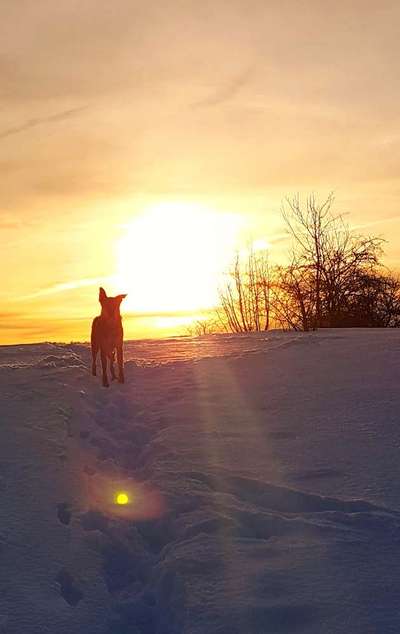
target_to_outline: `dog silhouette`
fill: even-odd
[[[120,304],[127,294],[121,294],[114,297],[108,297],[102,286],[99,290],[99,301],[101,305],[101,314],[93,320],[91,332],[92,370],[93,376],[96,376],[96,360],[98,351],[100,350],[102,369],[102,383],[104,387],[109,387],[107,371],[107,360],[109,360],[112,381],[116,379],[114,368],[115,354],[115,350],[117,352],[118,374],[118,381],[124,384],[123,349],[123,330],[122,321],[120,313]]]

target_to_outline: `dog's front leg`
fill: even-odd
[[[124,379],[123,358],[123,349],[122,344],[117,347],[117,353],[118,371],[119,369],[118,375],[118,379],[119,383],[124,383]]]
[[[92,344],[92,375],[95,376],[96,376],[96,360],[98,349],[98,348],[93,342]]]
[[[107,374],[107,356],[104,350],[102,348],[101,350],[101,354],[102,374],[102,382],[104,387],[109,387],[109,384]]]
[[[116,378],[114,367],[115,355],[114,351],[113,351],[110,357],[110,368],[111,378],[113,382]]]

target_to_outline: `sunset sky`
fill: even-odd
[[[98,285],[103,285],[110,292],[128,292],[125,323],[128,337],[155,336],[179,331],[192,316],[215,300],[215,279],[235,250],[250,240],[264,240],[270,245],[271,259],[283,259],[288,246],[280,217],[281,200],[286,195],[335,192],[335,211],[346,213],[350,225],[387,238],[385,263],[394,268],[400,267],[400,120],[399,109],[400,83],[399,2],[354,0],[353,2],[240,0],[137,2],[133,0],[1,0],[0,232],[1,238],[0,343],[89,338],[90,318],[98,312]]]

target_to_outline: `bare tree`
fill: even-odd
[[[308,267],[298,263],[293,256],[292,262],[287,267],[277,267],[275,277],[275,282],[272,287],[272,294],[271,305],[273,316],[273,321],[275,325],[285,329],[308,331],[313,327],[314,321],[315,296],[314,279]]]
[[[344,325],[367,327],[400,327],[400,279],[387,271],[380,271],[374,270],[369,272],[360,272],[353,281],[353,291],[348,298],[341,315]]]
[[[293,241],[293,253],[292,258],[294,262],[281,278],[281,291],[288,302],[297,305],[297,310],[302,316],[300,321],[304,329],[315,328],[323,326],[334,327],[343,320],[343,312],[350,297],[355,291],[355,280],[377,269],[382,251],[382,239],[374,237],[362,237],[351,231],[341,215],[333,215],[332,208],[334,200],[332,193],[320,205],[314,195],[307,198],[303,206],[298,196],[285,201],[282,210],[283,217]],[[291,286],[288,282],[288,272],[291,282]]]
[[[293,246],[294,256],[298,267],[302,268],[306,267],[314,274],[314,293],[315,307],[312,319],[312,327],[317,328],[321,322],[321,283],[328,240],[330,232],[337,219],[330,211],[334,201],[332,192],[322,204],[318,204],[314,194],[308,197],[304,206],[302,206],[298,195],[291,199],[287,198],[282,207],[282,215],[294,242]]]
[[[196,337],[214,334],[222,331],[221,326],[216,315],[215,317],[209,317],[202,319],[198,319],[186,327],[186,332],[188,336]]]
[[[270,266],[267,251],[255,252],[250,250],[245,257],[237,255],[223,287],[220,291],[220,306],[217,312],[220,329],[235,332],[245,332],[266,330],[272,326],[306,331],[322,327],[365,326],[376,327],[400,326],[400,280],[383,268],[381,261],[383,240],[379,237],[363,236],[352,231],[342,215],[332,213],[334,198],[332,193],[320,204],[314,195],[301,202],[299,196],[284,201],[282,208],[283,218],[292,240],[289,264],[285,266]]]
[[[226,329],[232,332],[245,332],[267,330],[270,324],[271,312],[270,307],[271,285],[271,272],[268,259],[268,255],[266,251],[255,252],[251,249],[246,256],[241,258],[237,253],[232,269],[227,274],[225,284],[220,290],[219,294],[220,300],[219,319]]]

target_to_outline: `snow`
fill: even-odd
[[[214,634],[274,634],[290,632],[382,634],[400,632],[398,601],[400,564],[396,553],[400,538],[400,443],[399,406],[400,332],[396,330],[343,330],[312,333],[269,333],[126,342],[126,384],[102,388],[100,378],[89,375],[89,346],[57,343],[0,347],[0,632],[7,634]],[[130,503],[122,507],[114,503],[119,491],[127,492]]]

